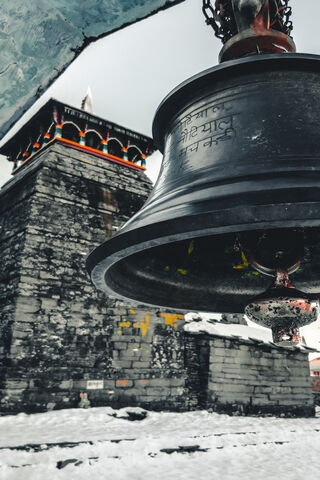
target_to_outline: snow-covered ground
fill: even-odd
[[[313,480],[319,477],[320,431],[320,418],[306,419],[263,417],[234,417],[201,411],[182,413],[168,413],[146,412],[137,408],[115,410],[106,406],[87,410],[77,409],[54,411],[40,414],[8,416],[0,418],[0,478],[4,480],[98,479],[105,480],[140,480],[144,479],[161,480],[212,480],[252,480],[276,479],[281,480]],[[128,410],[134,413],[139,419],[131,422],[128,418]]]

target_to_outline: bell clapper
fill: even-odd
[[[298,290],[290,283],[288,270],[279,268],[275,271],[274,282],[266,292],[252,300],[245,308],[245,312],[249,319],[261,325],[272,329],[273,341],[278,344],[285,345],[290,345],[299,343],[301,337],[298,328],[307,325],[317,320],[319,313],[319,302],[308,299],[306,294]]]

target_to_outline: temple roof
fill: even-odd
[[[141,150],[148,148],[150,154],[154,149],[152,138],[92,114],[88,112],[61,102],[55,99],[50,99],[27,123],[0,148],[0,153],[13,158],[18,154],[20,150],[25,150],[29,144],[35,143],[40,136],[53,128],[54,124],[73,123],[83,130],[87,129],[97,131],[102,137],[106,137],[107,133],[111,137],[117,137],[122,143],[126,143],[129,139],[130,144],[137,145]]]
[[[120,125],[92,114],[87,111],[71,106],[51,98],[45,105],[0,148],[0,154],[6,155],[9,161],[13,161],[16,167],[20,166],[38,151],[46,146],[49,142],[58,141],[78,150],[83,150],[90,154],[94,154],[136,169],[144,169],[145,158],[153,152],[154,148],[153,140],[149,137]],[[140,162],[140,167],[136,162]]]

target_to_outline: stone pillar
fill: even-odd
[[[56,124],[54,137],[57,138],[55,137],[61,138],[62,136],[62,131],[63,125],[61,124]]]
[[[101,141],[102,147],[102,152],[104,153],[108,153],[108,141],[104,140]]]
[[[128,151],[126,147],[123,147],[122,149],[123,155],[123,159],[127,161],[128,161]]]
[[[49,133],[48,132],[44,134],[43,141],[43,145],[45,145],[49,142],[51,137]]]
[[[145,167],[146,165],[146,156],[147,155],[143,154],[141,156],[141,166]]]
[[[34,154],[38,149],[39,151],[40,146],[41,145],[37,142],[36,141],[33,145],[32,150],[32,154]]]
[[[85,132],[81,131],[79,133],[79,144],[81,145],[85,145],[85,139],[86,135]]]

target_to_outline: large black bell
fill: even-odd
[[[279,269],[289,271],[291,283],[312,301],[320,297],[320,56],[288,53],[252,56],[228,62],[208,70],[186,81],[167,96],[156,113],[153,129],[155,142],[164,155],[159,179],[147,203],[116,235],[94,250],[88,258],[87,265],[95,285],[109,294],[155,305],[189,310],[219,312],[243,312],[246,305],[266,291]]]

